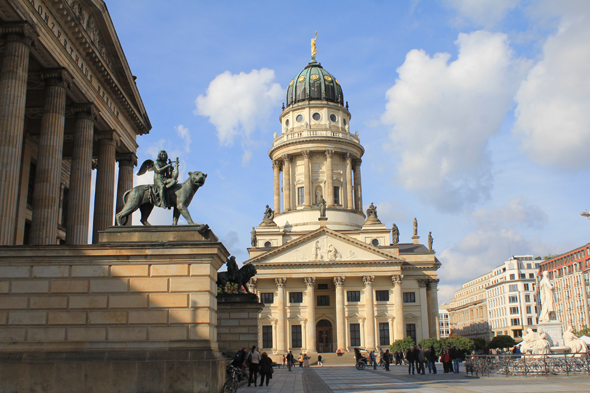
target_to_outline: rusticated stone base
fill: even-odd
[[[77,352],[8,352],[0,353],[0,392],[54,392],[65,393],[94,392],[98,393],[123,392],[135,392],[216,393],[221,391],[225,378],[225,360],[221,359],[218,352],[198,350],[177,350],[175,351],[99,351]]]
[[[258,339],[258,315],[264,305],[258,301],[258,297],[253,294],[217,294],[218,315],[217,338],[219,348],[226,356],[233,357],[238,350],[244,347],[250,348],[254,345],[259,346]]]

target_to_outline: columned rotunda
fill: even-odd
[[[290,350],[306,353],[348,351],[355,347],[370,349],[386,348],[395,340],[410,336],[416,341],[438,335],[437,269],[441,266],[432,249],[420,244],[416,223],[411,242],[399,244],[399,236],[381,222],[373,205],[364,213],[361,179],[361,165],[364,152],[358,132],[350,133],[351,116],[339,81],[322,67],[314,58],[289,84],[285,105],[280,117],[281,133],[277,133],[269,153],[274,175],[274,216],[272,220],[266,219],[253,230],[249,262],[257,267],[258,273],[249,286],[265,305],[259,317],[259,347],[280,355]],[[325,218],[321,213],[325,200]]]

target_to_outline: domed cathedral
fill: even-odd
[[[274,173],[274,210],[267,206],[263,221],[251,231],[252,247],[248,249],[250,258],[245,264],[254,264],[259,274],[249,282],[250,290],[258,295],[264,307],[259,316],[258,325],[259,348],[280,355],[289,351],[306,353],[350,351],[354,348],[385,349],[394,341],[409,336],[416,340],[438,336],[437,270],[440,265],[432,248],[432,239],[429,234],[429,247],[420,244],[416,221],[410,243],[399,243],[399,232],[395,224],[391,230],[379,220],[376,207],[372,202],[364,213],[361,180],[361,161],[364,151],[358,132],[350,133],[351,116],[339,81],[315,60],[315,41],[312,41],[312,60],[289,83],[285,105],[280,116],[281,134],[276,133],[269,155]]]

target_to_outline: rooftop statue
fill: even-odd
[[[255,227],[252,227],[251,236],[251,243],[252,247],[256,247],[257,245],[257,240],[256,231]]]
[[[175,168],[172,162],[166,163],[167,153],[163,150],[159,152],[157,161],[147,160],[141,166],[138,176],[142,175],[149,171],[154,171],[154,185],[138,185],[125,193],[123,199],[125,203],[124,207],[116,216],[116,224],[122,226],[127,222],[127,217],[140,208],[141,213],[141,223],[147,226],[151,225],[147,220],[154,206],[166,208],[173,208],[173,225],[177,225],[181,213],[189,225],[196,225],[189,214],[188,207],[196,192],[205,182],[207,175],[201,172],[188,172],[189,177],[182,185],[177,182],[179,166],[177,157]],[[202,233],[208,229],[208,225],[202,225],[198,232]]]
[[[229,256],[226,261],[227,267],[227,272],[222,272],[218,273],[216,282],[222,293],[227,293],[226,287],[227,283],[234,283],[238,285],[238,293],[244,293],[246,294],[251,293],[248,288],[247,284],[251,278],[255,276],[257,272],[255,267],[251,264],[245,265],[240,268],[239,269],[234,256]]]
[[[318,204],[321,218],[325,218],[326,216],[326,201],[320,194]]]
[[[317,52],[316,44],[317,36],[317,30],[315,33],[315,38],[312,38],[311,41],[311,50],[312,60],[315,61],[315,59]]]
[[[431,232],[429,232],[428,239],[428,243],[429,251],[433,251],[433,238]]]
[[[374,206],[373,202],[371,202],[367,210],[366,209],[367,218],[371,218],[372,217],[377,218],[377,208],[378,207]]]
[[[394,222],[392,229],[392,236],[393,244],[398,244],[399,242],[399,230],[396,224]]]
[[[266,208],[264,214],[263,220],[260,226],[276,226],[276,224],[274,221],[274,211],[268,206],[270,205],[266,205]]]
[[[539,322],[550,322],[551,318],[551,314],[555,312],[554,305],[554,294],[553,290],[554,288],[550,281],[548,277],[548,271],[543,271],[543,277],[539,284],[539,290],[541,305],[541,311],[539,317]]]
[[[417,236],[418,228],[418,224],[416,216],[413,221],[413,236]]]

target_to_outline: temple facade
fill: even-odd
[[[13,0],[2,2],[0,9],[0,58],[0,245],[16,245],[87,244],[91,230],[93,243],[98,241],[98,232],[113,224],[115,204],[119,210],[123,205],[122,194],[133,186],[133,168],[136,163],[137,136],[148,133],[151,126],[135,82],[105,4],[100,0],[55,1],[45,0]],[[92,173],[93,168],[97,170],[92,228],[90,228]],[[119,176],[115,178],[117,164]]]
[[[397,227],[390,229],[379,220],[376,207],[371,203],[365,213],[361,181],[361,167],[364,150],[357,132],[350,132],[351,115],[339,81],[313,58],[290,83],[280,119],[281,132],[276,134],[269,153],[274,175],[274,211],[267,210],[264,221],[252,231],[252,246],[249,250],[250,259],[244,263],[255,265],[259,274],[250,282],[250,289],[258,295],[264,307],[259,317],[259,348],[280,354],[291,350],[306,353],[348,351],[357,346],[369,349],[386,348],[395,340],[410,336],[416,341],[438,335],[437,270],[440,266],[430,243],[429,247],[420,244],[416,220],[410,243],[400,243]]]

